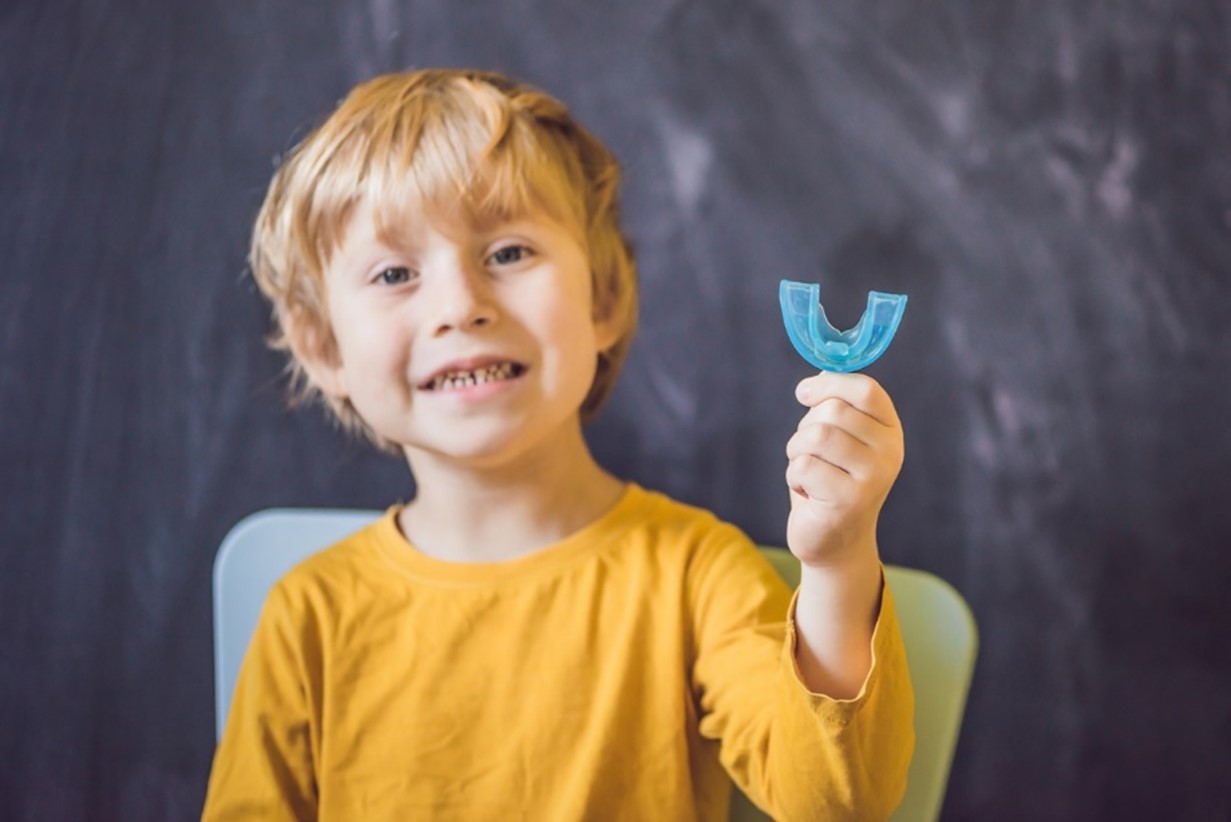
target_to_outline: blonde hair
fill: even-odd
[[[291,150],[275,173],[255,224],[250,254],[252,276],[273,306],[275,328],[269,344],[288,353],[292,385],[299,400],[323,399],[344,428],[364,434],[381,448],[397,450],[368,427],[348,400],[324,394],[313,384],[294,350],[306,346],[323,357],[337,356],[326,303],[325,270],[342,241],[355,207],[363,200],[373,205],[378,232],[386,237],[413,207],[483,223],[514,218],[539,209],[572,231],[587,250],[591,271],[594,315],[624,330],[615,344],[599,354],[595,378],[580,410],[583,420],[593,415],[608,395],[625,360],[636,325],[637,289],[633,253],[619,226],[619,165],[609,149],[574,119],[562,103],[539,90],[490,71],[432,69],[379,76],[354,88],[325,122]]]

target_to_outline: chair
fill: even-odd
[[[897,822],[938,819],[960,726],[977,647],[977,634],[973,617],[962,597],[946,582],[926,572],[887,565],[887,580],[894,594],[916,698],[915,722],[916,750],[910,769],[905,797],[892,818]],[[247,516],[228,532],[215,559],[213,577],[216,731],[220,739],[236,677],[269,588],[296,563],[380,517],[379,511],[296,509],[270,509]],[[785,549],[762,546],[762,550],[789,585],[799,584],[799,562]],[[731,822],[752,822],[768,819],[737,791],[733,799]]]

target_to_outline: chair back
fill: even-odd
[[[971,613],[962,597],[946,582],[927,572],[888,565],[885,572],[895,600],[916,699],[915,719],[916,747],[909,773],[905,797],[892,819],[896,822],[931,822],[939,817],[977,650],[977,630]],[[221,738],[238,671],[270,587],[298,562],[376,520],[382,512],[357,510],[272,509],[249,515],[230,530],[216,556],[213,574],[216,734]],[[789,585],[798,586],[800,574],[798,561],[785,549],[762,546],[762,550]],[[751,822],[768,819],[737,791],[733,797],[731,822]]]

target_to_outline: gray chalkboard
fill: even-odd
[[[881,521],[884,558],[940,573],[970,599],[984,640],[945,813],[949,819],[1231,819],[1231,661],[1224,638],[1231,632],[1231,180],[1231,10],[1218,0],[1009,2],[544,2],[191,3],[15,2],[0,5],[0,716],[0,817],[13,820],[188,819],[198,813],[212,752],[209,568],[222,534],[245,514],[275,505],[380,507],[414,492],[406,468],[340,436],[314,409],[285,410],[279,357],[263,348],[268,313],[243,271],[248,229],[276,159],[358,81],[380,71],[437,64],[495,67],[552,89],[619,153],[626,168],[625,216],[642,264],[643,323],[625,376],[590,435],[596,452],[616,473],[713,509],[764,542],[781,542],[786,508],[783,447],[800,414],[791,389],[808,371],[783,334],[775,296],[779,278],[818,281],[837,324],[855,322],[868,289],[908,292],[911,302],[895,347],[871,371],[893,394],[907,430],[907,465]]]

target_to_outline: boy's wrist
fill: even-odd
[[[822,609],[833,618],[850,617],[862,622],[868,612],[868,606],[879,601],[883,573],[878,555],[874,549],[855,553],[841,561],[822,565],[801,565],[800,597],[809,601],[809,610]]]

